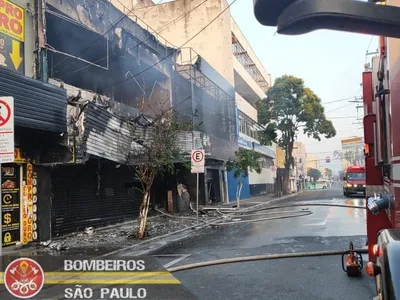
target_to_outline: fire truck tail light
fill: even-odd
[[[378,245],[375,244],[372,248],[372,251],[374,255],[377,255],[378,253],[378,247],[379,249]]]
[[[372,262],[370,262],[366,264],[366,272],[369,276],[374,277],[380,274],[381,274],[381,268],[377,265]]]
[[[365,144],[364,151],[364,156],[367,157],[369,156],[370,152],[369,148],[369,144]]]

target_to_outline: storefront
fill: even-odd
[[[14,245],[18,243],[26,244],[38,240],[38,228],[37,223],[38,217],[37,213],[38,209],[37,204],[38,199],[37,194],[37,174],[34,170],[34,166],[30,163],[21,158],[20,151],[17,147],[15,151],[15,163],[5,164],[1,164],[1,175],[2,181],[1,188],[2,210],[2,223],[3,247]]]
[[[142,194],[139,190],[140,186],[139,182],[135,181],[135,175],[131,169],[126,166],[117,164],[104,159],[100,160],[88,160],[86,164],[55,167],[51,168],[51,193],[52,197],[51,202],[51,233],[53,237],[80,230],[93,226],[100,226],[128,219],[131,220],[139,217],[139,210],[142,198]]]

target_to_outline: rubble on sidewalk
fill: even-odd
[[[88,227],[83,231],[51,241],[42,242],[36,249],[36,254],[67,255],[100,255],[142,242],[134,236],[138,229],[139,220],[135,220],[117,225],[97,229],[92,227]],[[179,230],[192,227],[197,226],[221,215],[217,212],[210,212],[206,214],[199,214],[199,224],[196,220],[196,214],[192,212],[183,214],[169,215],[165,213],[162,214],[157,211],[157,215],[148,218],[148,222],[147,239],[164,235]]]

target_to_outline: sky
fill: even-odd
[[[331,139],[323,139],[319,142],[302,134],[298,134],[298,141],[303,142],[306,146],[309,155],[321,157],[321,165],[328,167],[336,171],[341,169],[339,160],[333,160],[333,151],[342,149],[340,140],[348,137],[363,136],[362,121],[363,113],[361,108],[358,112],[356,106],[361,104],[347,102],[362,95],[362,74],[366,62],[371,62],[371,56],[366,57],[366,52],[375,52],[378,47],[378,38],[366,35],[324,30],[320,30],[300,36],[287,36],[276,34],[276,27],[267,27],[262,25],[255,19],[252,0],[237,0],[230,8],[231,14],[266,70],[271,75],[273,80],[278,77],[287,74],[303,78],[305,85],[314,91],[321,99],[324,106],[327,118],[332,121],[337,132],[336,137]],[[329,155],[331,159],[331,164],[325,164],[325,159]],[[326,104],[325,103],[342,99],[346,100]],[[161,4],[172,0],[160,0]],[[227,0],[229,4],[233,0]]]
[[[358,113],[358,123],[357,121],[357,103],[350,103],[346,100],[328,104],[323,103],[362,95],[361,81],[365,63],[370,61],[372,56],[366,56],[366,52],[375,52],[378,47],[378,38],[367,35],[321,30],[298,36],[287,36],[276,34],[276,27],[267,27],[262,25],[255,19],[253,11],[253,4],[251,0],[237,0],[231,7],[231,13],[233,17],[258,57],[263,64],[267,72],[271,74],[273,79],[286,74],[303,78],[306,86],[313,90],[321,99],[324,106],[327,118],[333,122],[337,132],[337,137],[330,139],[323,139],[319,142],[302,134],[298,134],[298,141],[305,143],[309,155],[317,155],[324,159],[327,155],[331,157],[331,162],[328,166],[321,160],[321,164],[336,170],[340,169],[340,162],[332,162],[332,151],[341,149],[340,139],[355,136],[364,136],[361,122],[363,113],[361,108]]]

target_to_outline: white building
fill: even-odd
[[[239,147],[245,149],[254,149],[264,155],[262,161],[263,169],[261,174],[252,173],[245,179],[241,195],[244,198],[273,191],[274,175],[270,168],[273,164],[275,153],[272,147],[261,146],[257,138],[257,111],[255,107],[257,102],[266,98],[266,93],[271,84],[271,76],[265,69],[230,14],[230,8],[221,13],[229,4],[224,0],[211,0],[207,1],[197,0],[188,1],[184,0],[179,0],[160,4],[141,7],[134,10],[134,14],[148,24],[158,33],[172,45],[190,47],[201,57],[202,57],[219,73],[230,83],[234,93],[237,107],[238,139]],[[227,181],[228,185],[227,198],[231,201],[236,199],[236,181],[231,174],[227,174]],[[193,57],[185,58],[194,61]]]

